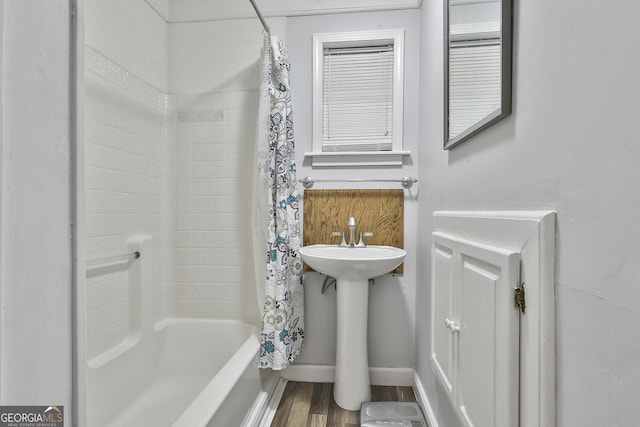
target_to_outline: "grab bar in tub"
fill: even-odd
[[[135,251],[127,254],[113,256],[90,260],[86,261],[86,277],[88,278],[121,270],[127,267],[133,262],[141,257],[141,251]]]

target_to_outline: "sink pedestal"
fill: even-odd
[[[367,339],[368,298],[369,288],[368,280],[354,280],[338,279],[336,284],[337,294],[337,337],[334,397],[337,404],[344,409],[351,410],[359,410],[362,403],[370,401],[371,394],[370,390]]]

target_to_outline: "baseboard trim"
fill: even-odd
[[[333,383],[335,378],[335,365],[296,364],[292,364],[282,371],[282,377],[290,381],[301,382],[324,383]]]
[[[281,377],[280,377],[259,423],[260,424],[251,424],[245,427],[255,426],[260,427],[269,427],[274,419],[278,406],[280,402],[286,386],[287,380]]]
[[[335,378],[335,365],[298,364],[293,364],[281,373],[286,380],[301,382],[333,383]],[[375,367],[369,369],[370,377],[370,381],[372,385],[390,386],[412,386],[414,382],[413,380],[414,370],[410,368],[383,368]]]
[[[256,399],[252,407],[247,414],[241,425],[243,427],[258,427],[266,412],[270,400],[268,392],[261,392]]]
[[[425,390],[419,377],[415,371],[413,371],[413,390],[419,405],[422,409],[425,417],[429,426],[430,427],[439,427],[439,425],[432,408],[428,398]]]

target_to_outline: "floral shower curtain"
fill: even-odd
[[[257,185],[254,189],[254,238],[257,242],[256,273],[259,288],[264,283],[262,330],[260,337],[261,344],[260,367],[278,370],[286,368],[301,352],[304,332],[303,309],[302,262],[298,254],[300,243],[300,220],[296,184],[296,172],[291,97],[289,85],[289,61],[278,37],[265,33],[261,77],[257,147]]]

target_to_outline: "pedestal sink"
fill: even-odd
[[[337,333],[336,366],[334,393],[336,403],[341,407],[348,410],[358,410],[363,402],[369,402],[371,395],[370,391],[367,340],[367,324],[369,279],[391,272],[402,263],[407,253],[402,249],[386,246],[348,247],[333,245],[309,245],[298,250],[301,257],[310,267],[319,272],[337,278]]]

